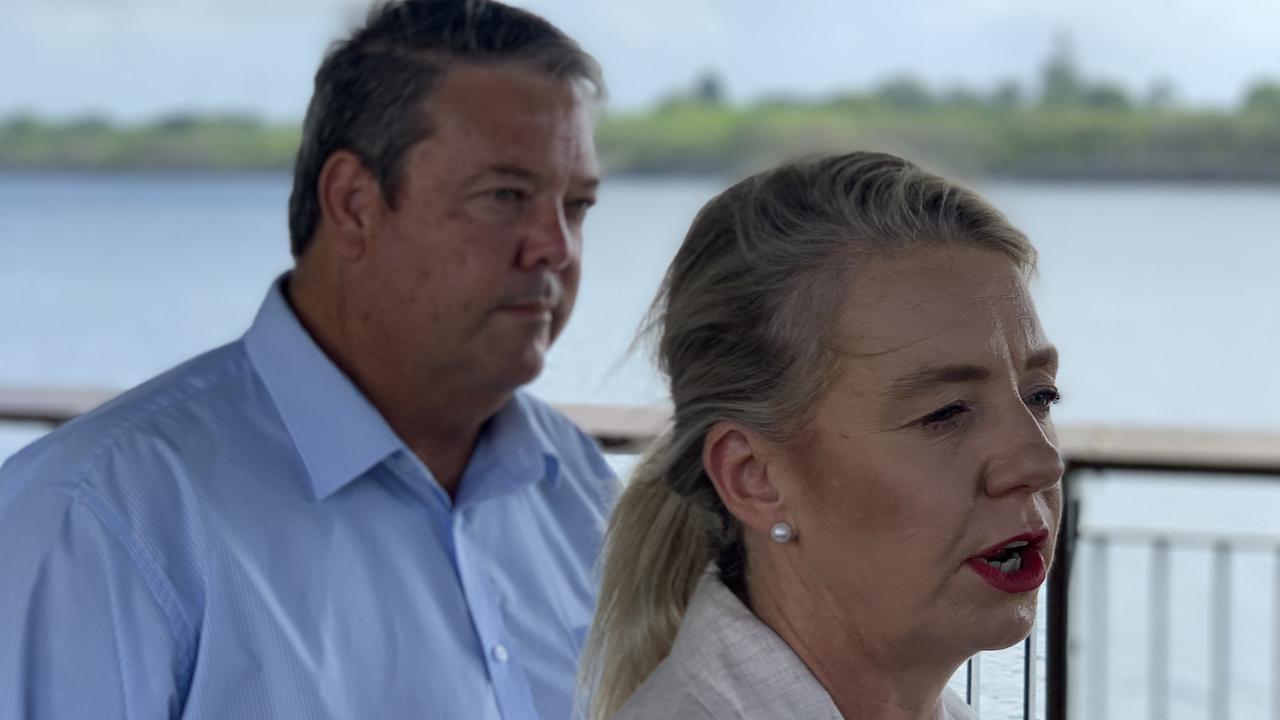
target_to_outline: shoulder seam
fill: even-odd
[[[155,560],[154,555],[141,539],[134,537],[117,514],[90,484],[94,468],[148,417],[171,409],[218,388],[226,377],[239,372],[227,373],[224,365],[217,370],[195,376],[208,383],[186,384],[132,408],[106,435],[72,475],[70,486],[61,491],[91,512],[121,544],[142,576],[148,589],[163,611],[182,653],[181,662],[188,668],[194,660],[194,647],[189,638],[195,634],[195,626],[183,609],[173,585]],[[235,341],[238,356],[233,363],[247,359],[241,341]]]
[[[154,413],[169,410],[182,403],[188,402],[218,387],[221,383],[215,376],[223,373],[211,372],[198,377],[214,380],[208,384],[175,388],[172,393],[151,399],[131,409],[129,413],[105,434],[104,438],[88,456],[80,470],[72,474],[80,476],[74,487],[78,488],[87,483],[91,473],[103,456],[115,448],[131,431],[135,430],[146,418]],[[241,350],[240,357],[246,357]]]
[[[190,639],[195,633],[195,628],[183,609],[172,584],[162,570],[141,543],[136,541],[113,510],[87,486],[81,485],[71,497],[74,502],[81,505],[94,515],[108,532],[120,543],[141,575],[148,590],[164,612],[171,632],[178,644],[181,651],[180,663],[183,668],[190,667],[194,659],[194,646]]]

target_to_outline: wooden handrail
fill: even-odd
[[[1068,425],[1058,427],[1060,450],[1073,469],[1121,469],[1272,474],[1280,474],[1280,433],[1168,428],[1164,429],[1102,425]],[[637,452],[663,430],[670,418],[670,407],[581,404],[562,404],[557,407],[610,451]],[[90,388],[68,389],[16,388],[0,386],[0,420],[33,422],[56,425],[87,412],[113,397],[117,391]]]
[[[625,452],[639,451],[660,432],[670,416],[670,409],[662,406],[627,406],[580,404],[562,404],[557,407],[609,450]],[[41,388],[0,386],[0,421],[27,422],[50,425],[60,425],[103,404],[117,395],[118,391],[96,388]]]
[[[48,388],[0,386],[0,421],[32,422],[55,425],[68,421],[97,407],[117,395],[118,391],[101,388]]]
[[[1280,433],[1239,430],[1131,427],[1100,425],[1070,425],[1059,428],[1060,449],[1068,464],[1077,469],[1141,470],[1270,475],[1280,474]]]

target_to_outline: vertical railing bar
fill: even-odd
[[[1099,534],[1094,541],[1089,566],[1092,572],[1089,582],[1090,596],[1090,624],[1091,636],[1086,648],[1090,656],[1089,666],[1090,672],[1089,692],[1090,711],[1087,717],[1091,720],[1106,720],[1109,697],[1107,661],[1109,636],[1107,600],[1109,573],[1109,539],[1104,535]]]
[[[1276,552],[1272,601],[1273,613],[1272,625],[1273,639],[1273,647],[1271,660],[1273,677],[1271,685],[1273,693],[1272,700],[1272,720],[1280,720],[1280,547],[1277,547]]]
[[[1033,622],[1031,631],[1024,643],[1024,711],[1023,716],[1024,720],[1036,720],[1036,685],[1037,681],[1036,658],[1036,637],[1038,629],[1038,622]]]
[[[965,699],[966,703],[971,705],[973,701],[974,691],[974,659],[971,657],[966,663],[966,694]]]
[[[1062,502],[1061,526],[1055,549],[1054,564],[1048,580],[1048,606],[1046,636],[1046,720],[1068,720],[1070,660],[1069,629],[1071,613],[1069,600],[1070,592],[1070,577],[1077,545],[1076,525],[1079,513],[1079,501],[1076,497],[1079,470],[1068,463],[1061,482]]]
[[[1216,720],[1230,720],[1230,660],[1231,550],[1228,542],[1220,541],[1214,544],[1212,594],[1210,626],[1213,634],[1210,639],[1212,664],[1210,693],[1212,717]]]
[[[1150,642],[1149,717],[1153,720],[1167,720],[1169,700],[1169,655],[1170,611],[1169,540],[1162,536],[1154,542],[1150,579],[1151,611],[1149,631]]]
[[[975,714],[978,714],[980,710],[981,688],[981,652],[971,658],[969,662],[970,669],[967,696],[968,703],[972,708]]]

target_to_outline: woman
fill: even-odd
[[[583,667],[593,718],[773,718],[924,719],[974,717],[945,684],[962,663],[979,650],[1008,647],[1028,635],[1053,549],[1060,515],[1061,464],[1048,411],[1055,400],[1056,353],[1045,339],[1026,287],[1036,256],[1025,236],[975,194],[888,154],[856,153],[786,166],[743,181],[711,201],[700,212],[670,268],[653,311],[661,364],[670,377],[675,420],[639,466],[611,519],[600,600]]]

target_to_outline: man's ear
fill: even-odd
[[[706,435],[703,450],[703,464],[726,509],[745,526],[767,536],[776,522],[793,520],[787,516],[782,494],[777,484],[776,473],[771,473],[771,466],[776,470],[777,448],[743,426],[723,420],[713,425]]]
[[[380,183],[355,153],[345,150],[338,150],[329,155],[322,168],[318,180],[318,193],[323,221],[328,227],[337,252],[340,256],[349,260],[359,260],[367,250],[368,231],[383,207]]]

